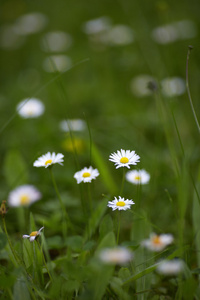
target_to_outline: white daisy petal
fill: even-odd
[[[126,180],[130,182],[130,183],[137,184],[147,184],[149,182],[150,178],[150,176],[148,172],[147,172],[143,169],[141,170],[132,170],[127,172],[126,175]]]
[[[172,235],[170,234],[164,234],[158,235],[154,233],[153,232],[150,236],[150,238],[143,241],[142,240],[142,245],[148,249],[152,251],[156,251],[157,252],[161,251],[167,246],[172,243],[174,239]]]
[[[109,156],[109,160],[115,163],[116,169],[120,168],[121,167],[125,167],[130,168],[130,165],[136,165],[140,160],[140,156],[135,153],[135,151],[125,150],[121,149],[120,151],[118,150],[117,149],[117,153],[113,153]]]
[[[45,109],[45,107],[43,103],[38,99],[34,98],[28,98],[26,99],[25,99],[18,104],[16,109],[18,113],[21,117],[26,119],[31,118],[36,118],[43,114]]]
[[[158,273],[164,275],[169,276],[176,275],[183,271],[184,267],[184,264],[182,260],[178,259],[174,259],[170,261],[166,260],[163,260],[158,266],[156,270]]]
[[[102,262],[106,264],[125,264],[131,260],[133,256],[132,252],[126,248],[124,247],[117,247],[115,248],[106,248],[102,250],[99,254],[99,257]]]
[[[43,227],[41,227],[38,231],[34,231],[31,233],[29,234],[31,235],[23,235],[23,238],[29,238],[29,241],[32,242],[39,236],[41,235],[41,231],[45,228]]]
[[[76,179],[78,184],[82,182],[87,183],[89,183],[94,179],[99,176],[99,171],[96,169],[94,169],[90,166],[89,168],[85,167],[81,170],[77,172],[74,174],[74,178]]]
[[[59,165],[63,165],[63,161],[64,161],[63,159],[64,155],[60,153],[56,154],[55,153],[54,151],[52,154],[49,152],[44,155],[43,155],[40,157],[34,162],[33,166],[38,167],[44,167],[46,168],[56,163],[61,164]]]
[[[9,206],[15,207],[22,206],[28,206],[37,201],[40,200],[42,195],[41,194],[34,186],[30,185],[21,185],[9,193],[8,198],[8,202]]]
[[[109,201],[107,206],[112,208],[113,211],[117,210],[115,209],[122,210],[126,210],[131,208],[131,205],[136,204],[131,200],[125,200],[119,196],[119,198],[118,200],[115,196],[115,199],[113,201]]]

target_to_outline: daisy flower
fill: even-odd
[[[127,249],[128,248],[122,247],[117,247],[113,248],[106,248],[102,250],[99,254],[99,257],[102,262],[108,264],[125,264],[131,260],[133,256],[132,252]]]
[[[60,129],[65,132],[69,132],[70,130],[75,131],[82,131],[86,128],[86,124],[85,121],[84,121],[80,119],[75,119],[71,120],[64,120],[60,122]]]
[[[54,151],[52,154],[49,152],[45,154],[40,157],[34,162],[33,166],[38,167],[44,167],[46,168],[52,165],[57,163],[61,165],[64,165],[61,163],[65,160],[63,160],[64,155],[60,153],[56,154],[55,153]]]
[[[39,99],[35,98],[28,98],[26,99],[25,99],[18,104],[16,109],[17,109],[18,114],[23,118],[27,119],[28,118],[36,118],[43,114],[45,109],[44,105]]]
[[[8,202],[9,206],[15,207],[22,206],[28,206],[37,201],[41,198],[41,194],[34,186],[30,185],[21,185],[9,193],[8,198]]]
[[[171,275],[176,275],[183,271],[184,265],[183,266],[183,261],[179,259],[174,259],[170,261],[166,260],[164,260],[159,264],[157,268],[157,272],[161,274],[170,276]]]
[[[129,182],[137,185],[138,184],[147,184],[149,182],[150,178],[150,176],[148,172],[147,172],[143,169],[141,170],[137,170],[139,171],[135,170],[129,171],[126,173],[126,180],[129,181]]]
[[[130,168],[130,165],[136,165],[140,160],[140,156],[135,153],[135,151],[125,150],[121,149],[120,152],[118,149],[117,153],[113,153],[109,156],[109,160],[115,163],[116,169],[121,167],[125,167]]]
[[[79,171],[74,174],[74,178],[76,179],[78,184],[82,182],[87,183],[92,181],[90,180],[96,179],[97,176],[99,176],[99,172],[98,169],[94,169],[90,166],[89,168],[86,167]]]
[[[131,205],[136,204],[131,200],[125,200],[119,196],[119,198],[118,200],[115,196],[115,199],[113,201],[109,201],[107,206],[112,208],[113,211],[117,209],[120,210],[126,210],[131,208]]]
[[[156,251],[157,252],[161,251],[167,246],[172,243],[174,239],[172,235],[170,234],[164,234],[158,235],[154,233],[152,233],[151,235],[150,233],[150,238],[143,241],[142,244],[145,247],[152,251]]]
[[[31,235],[23,235],[23,238],[27,238],[31,241],[29,242],[33,242],[37,237],[41,235],[41,231],[45,228],[43,227],[41,227],[38,231],[34,231],[29,234]]]

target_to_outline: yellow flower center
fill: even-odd
[[[31,235],[28,236],[37,236],[38,232],[39,231],[35,231],[29,234]]]
[[[122,157],[120,160],[121,163],[125,164],[129,162],[129,159],[126,157]]]
[[[136,180],[140,181],[141,179],[141,178],[138,174],[136,177],[135,175],[135,180]]]
[[[115,204],[118,206],[122,206],[121,207],[125,206],[125,202],[123,201],[119,201]]]
[[[82,177],[87,178],[85,177],[90,177],[92,175],[88,172],[84,172],[82,176]]]
[[[24,194],[25,195],[21,195],[20,198],[20,203],[21,205],[25,205],[30,203],[30,197],[28,195]]]
[[[156,245],[161,245],[162,243],[160,237],[156,235],[156,237],[155,235],[152,239],[152,243]]]
[[[45,165],[53,163],[52,162],[52,160],[50,159],[46,161],[45,164]]]

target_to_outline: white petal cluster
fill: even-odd
[[[127,200],[129,199],[125,200],[124,198],[121,198],[120,195],[118,200],[115,196],[113,201],[109,201],[107,206],[112,208],[113,211],[118,209],[119,210],[126,210],[131,208],[131,205],[136,204],[131,200]]]
[[[99,172],[98,169],[94,169],[90,166],[89,168],[86,167],[79,171],[74,174],[74,178],[76,179],[78,184],[82,182],[87,183],[89,183],[94,179],[99,176]]]
[[[41,231],[45,228],[43,227],[42,227],[37,231],[33,231],[35,232],[30,233],[30,235],[23,235],[23,238],[28,238],[30,242],[33,242],[37,237],[41,235]]]
[[[132,260],[133,256],[132,252],[126,248],[124,247],[117,247],[115,248],[106,248],[102,250],[99,254],[99,257],[102,262],[108,264],[125,264]]]
[[[9,193],[8,198],[8,202],[9,206],[15,207],[22,206],[28,206],[37,201],[40,200],[41,196],[41,194],[37,188],[36,188],[32,185],[21,185]]]
[[[51,153],[49,152],[45,154],[40,157],[34,162],[33,166],[38,167],[44,167],[46,168],[52,165],[57,163],[61,165],[63,165],[63,161],[64,161],[63,159],[64,155],[60,153],[56,154],[54,153],[56,152]]]
[[[147,172],[143,169],[141,170],[132,170],[127,172],[126,175],[126,180],[129,181],[129,182],[137,185],[138,184],[147,184],[149,182],[150,178],[150,176],[148,172]]]
[[[16,109],[17,109],[18,114],[23,118],[25,119],[32,118],[36,118],[40,116],[44,113],[45,108],[44,105],[39,99],[35,98],[30,98],[25,99],[18,104]]]
[[[125,150],[121,149],[119,152],[119,149],[116,153],[112,153],[109,157],[109,160],[115,163],[116,169],[121,167],[125,167],[130,168],[130,165],[136,165],[140,160],[140,156],[135,153],[135,151]]]
[[[142,244],[143,246],[152,251],[156,251],[157,252],[161,251],[167,246],[172,243],[174,239],[172,235],[170,234],[164,234],[158,235],[154,233],[153,232],[150,236],[150,238],[143,241]]]

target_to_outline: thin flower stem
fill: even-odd
[[[125,179],[125,168],[123,168],[122,182],[120,192],[120,196],[123,192]]]
[[[118,211],[118,224],[117,237],[117,246],[119,242],[119,240],[120,229],[121,223],[121,213],[122,212]]]
[[[90,207],[90,213],[92,213],[93,209],[92,197],[91,194],[90,183],[87,183],[88,196]]]
[[[57,196],[60,203],[61,208],[63,216],[63,230],[64,236],[66,236],[68,227],[73,225],[71,223],[71,222],[67,213],[65,207],[63,203],[58,189],[57,186],[52,170],[51,166],[49,169],[51,177],[55,191]]]
[[[52,277],[48,268],[47,265],[44,255],[42,248],[38,240],[36,240],[39,248],[42,255],[42,258],[46,269],[48,274],[51,281],[53,281]]]
[[[200,134],[200,127],[196,113],[194,107],[191,95],[190,93],[189,82],[188,76],[189,74],[188,68],[189,64],[189,58],[191,51],[193,48],[192,46],[188,46],[188,50],[186,64],[186,87],[190,103],[194,118],[199,132]]]

